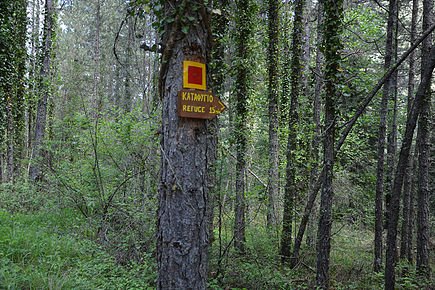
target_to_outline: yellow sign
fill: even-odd
[[[197,89],[202,90],[206,90],[206,65],[203,63],[192,61],[183,61],[183,88]]]
[[[184,89],[179,92],[178,99],[178,116],[187,118],[208,119],[212,119],[223,112],[227,108],[220,99],[219,97],[215,96],[210,92],[207,92],[195,90],[186,90]]]

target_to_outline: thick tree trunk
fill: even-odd
[[[287,156],[285,189],[284,196],[284,201],[283,224],[281,242],[281,257],[283,262],[288,262],[291,253],[292,239],[292,227],[294,220],[294,204],[297,193],[296,182],[296,160],[295,156],[297,147],[297,123],[299,118],[298,113],[298,100],[301,93],[302,82],[301,75],[303,74],[302,67],[302,39],[304,30],[303,23],[303,16],[304,0],[296,0],[294,4],[294,16],[295,14],[292,38],[291,82],[290,105],[288,124]]]
[[[325,13],[323,37],[324,35],[325,75],[325,114],[324,129],[325,127],[323,146],[324,144],[324,171],[321,195],[320,212],[317,236],[317,258],[316,281],[317,286],[321,289],[328,289],[329,285],[329,271],[331,240],[332,216],[332,207],[333,189],[332,185],[334,160],[335,159],[334,148],[336,111],[335,104],[338,93],[338,87],[340,83],[339,74],[340,52],[341,43],[340,39],[342,22],[343,6],[343,1],[327,0],[323,2]]]
[[[279,38],[279,8],[280,4],[278,0],[269,0],[268,35],[269,33],[268,62],[269,81],[268,86],[269,108],[269,163],[268,186],[268,198],[267,221],[268,228],[275,225],[277,220],[275,206],[275,201],[278,196],[279,190],[279,161],[278,114],[278,66],[279,62],[278,58]]]
[[[162,64],[160,74],[160,92],[163,101],[162,112],[161,153],[161,176],[159,190],[158,226],[157,241],[157,254],[158,270],[157,289],[206,289],[207,267],[208,260],[209,230],[207,218],[208,198],[207,170],[209,169],[209,156],[215,152],[208,152],[208,140],[207,121],[199,119],[182,118],[177,115],[177,106],[178,92],[182,89],[183,79],[183,69],[182,62],[187,59],[201,61],[207,63],[209,47],[209,22],[207,10],[203,2],[177,1],[167,0],[165,4],[165,16],[175,18],[174,22],[167,24],[163,36],[164,50],[162,54]],[[191,17],[202,20],[190,23],[188,34],[183,34],[181,20],[186,17]]]
[[[425,95],[430,84],[431,77],[435,66],[435,46],[431,49],[430,54],[423,62],[423,73],[421,81],[416,94],[413,106],[409,115],[408,115],[405,133],[402,143],[398,164],[395,172],[395,176],[393,185],[391,201],[389,210],[390,216],[390,220],[388,224],[386,260],[385,277],[385,289],[390,290],[394,289],[395,283],[395,268],[397,251],[396,247],[397,241],[397,229],[400,203],[400,199],[404,176],[404,172],[406,168],[412,143],[412,138],[417,122],[418,116],[422,109],[422,105]]]
[[[41,96],[38,101],[36,121],[31,161],[29,168],[29,179],[32,181],[39,181],[42,177],[42,169],[41,169],[43,154],[42,145],[44,141],[45,135],[47,116],[48,100],[50,93],[50,80],[49,82],[51,67],[51,58],[53,37],[54,21],[54,13],[55,13],[53,0],[46,0],[45,5],[44,37],[44,43],[43,54],[44,56],[40,74],[41,78],[40,91]]]

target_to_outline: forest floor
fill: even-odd
[[[0,289],[148,289],[154,283],[155,275],[155,267],[152,263],[134,264],[126,266],[117,265],[115,259],[107,253],[95,242],[91,238],[91,230],[84,219],[77,215],[75,211],[66,209],[55,212],[47,212],[43,211],[25,214],[20,213],[12,214],[0,210]]]
[[[53,210],[49,211],[41,209],[36,211],[11,213],[2,208],[0,199],[0,289],[153,289],[156,277],[156,266],[152,254],[146,256],[143,263],[131,263],[120,266],[112,255],[95,241],[95,226],[91,224],[75,210],[69,209]],[[211,264],[209,289],[313,289],[315,254],[314,249],[306,250],[298,267],[292,270],[281,266],[275,255],[276,250],[266,231],[262,232],[257,229],[247,231],[247,254],[242,257],[229,253],[220,260],[221,271],[218,266],[218,241],[215,240],[211,255]],[[331,273],[332,289],[382,289],[383,281],[382,274],[377,275],[372,273],[372,232],[360,227],[336,224],[334,229],[331,257]],[[430,289],[430,284],[422,285],[411,275],[397,279],[399,289]],[[432,266],[435,261],[432,253]]]

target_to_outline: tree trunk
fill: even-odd
[[[388,104],[388,100],[390,99],[392,86],[391,77],[388,77],[384,84],[380,110],[380,120],[378,133],[377,164],[376,196],[375,199],[375,243],[374,258],[374,271],[378,273],[381,269],[382,259],[382,217],[383,207],[382,203],[384,191],[384,174],[385,144],[387,124]],[[389,4],[389,8],[387,28],[387,36],[385,48],[384,69],[387,70],[391,67],[393,55],[393,38],[397,13],[396,14],[397,4],[397,0],[390,0]],[[387,188],[385,196],[386,198],[386,206],[388,209],[389,199],[390,199],[389,188]],[[386,210],[386,223],[388,223],[388,210]]]
[[[303,26],[303,16],[304,0],[296,0],[294,4],[294,14],[295,16],[292,37],[291,84],[290,105],[288,124],[287,156],[286,175],[284,198],[283,227],[281,241],[281,257],[283,262],[288,262],[290,257],[292,242],[292,225],[294,221],[294,206],[296,194],[296,160],[295,155],[297,147],[297,123],[299,118],[298,113],[298,100],[300,96],[302,84],[301,75],[303,74],[302,67],[302,36],[304,31]]]
[[[224,37],[227,30],[228,20],[227,10],[229,5],[227,0],[214,0],[213,7],[221,10],[221,15],[216,15],[212,22],[213,32],[215,42],[212,49],[212,87],[215,94],[220,97],[224,96],[225,90],[225,81],[227,72],[225,69],[225,52]],[[214,169],[209,171],[209,187],[210,193],[208,214],[210,237],[210,248],[214,238],[214,212],[215,208],[219,203],[219,208],[220,210],[221,197],[221,193],[217,185],[217,170],[216,166],[218,139],[219,124],[217,118],[211,122],[209,127],[211,139],[209,137],[209,151],[214,152],[211,168]]]
[[[280,12],[278,0],[269,0],[268,23],[269,44],[268,51],[268,67],[269,79],[268,86],[269,108],[269,163],[268,186],[268,198],[267,221],[268,228],[276,224],[277,218],[276,219],[275,201],[278,196],[279,190],[279,144],[278,131],[279,127],[278,118],[278,66],[279,62],[278,58],[279,38],[279,18]]]
[[[96,124],[98,122],[99,112],[101,108],[100,88],[101,78],[100,58],[101,58],[100,38],[101,28],[101,5],[100,0],[95,0],[95,26],[94,53],[93,60],[94,64],[93,83],[93,93],[91,102],[92,106],[91,116],[95,120]],[[97,129],[97,127],[94,128]]]
[[[208,194],[207,173],[209,166],[208,140],[207,121],[199,119],[182,118],[177,115],[177,96],[183,85],[183,69],[182,62],[187,59],[207,63],[208,59],[210,33],[209,28],[209,15],[203,2],[182,1],[166,0],[165,5],[165,17],[173,17],[174,21],[165,25],[165,32],[163,36],[164,49],[162,57],[159,85],[162,102],[161,159],[161,176],[159,190],[158,226],[157,241],[157,258],[158,270],[157,289],[206,289],[209,229],[207,220]],[[199,21],[189,22],[189,34],[182,33],[182,18],[192,17]]]
[[[413,207],[412,188],[412,183],[413,161],[414,157],[411,155],[408,161],[407,169],[405,169],[403,202],[401,240],[400,255],[400,259],[408,259],[408,263],[412,263],[412,257],[408,254],[412,252],[412,231],[413,227],[411,225],[413,219],[410,214]],[[409,114],[411,110],[413,100],[415,84],[415,54],[413,51],[409,57],[409,62],[407,96],[407,114]],[[412,0],[411,38],[410,43],[412,45],[415,43],[416,35],[418,11],[418,0]]]
[[[253,37],[253,27],[252,23],[253,19],[253,3],[249,0],[241,0],[236,2],[237,8],[236,26],[238,30],[236,44],[236,53],[240,63],[236,69],[236,109],[235,114],[236,154],[236,191],[235,214],[234,237],[234,243],[235,247],[240,253],[244,253],[245,249],[245,189],[247,138],[247,118],[249,93],[250,65],[247,61],[251,55],[249,44],[249,40]]]
[[[418,149],[418,176],[417,207],[417,256],[416,265],[417,271],[423,278],[430,279],[429,250],[429,197],[430,193],[429,188],[429,169],[430,147],[430,124],[431,102],[431,87],[429,85],[421,100],[421,109],[418,121],[417,143]],[[423,29],[427,29],[433,22],[433,0],[423,0]],[[430,36],[423,42],[422,53],[422,64],[424,64],[429,55],[432,45],[432,37]],[[422,65],[422,79],[425,72]]]
[[[390,130],[387,137],[387,155],[386,170],[385,183],[387,187],[387,192],[391,192],[395,162],[396,157],[397,145],[397,127],[398,105],[398,71],[396,70],[392,75],[390,82],[389,94],[390,94],[389,100],[392,100],[393,106],[390,117],[391,123],[389,124]],[[397,21],[398,17],[398,7],[397,5],[395,11],[394,32],[392,58],[395,62],[397,61],[398,41],[399,26]]]
[[[6,165],[6,181],[13,183],[14,175],[14,166],[15,168],[14,161],[14,128],[13,107],[13,103],[12,90],[6,95],[7,102],[6,106],[7,126],[6,130],[7,132],[7,147],[6,160],[7,158]]]
[[[320,212],[317,236],[317,258],[316,281],[317,286],[321,289],[328,289],[329,285],[329,261],[331,242],[332,212],[332,205],[333,189],[332,184],[333,176],[334,156],[335,122],[336,114],[335,104],[338,93],[338,87],[340,83],[339,73],[340,53],[341,43],[340,39],[343,13],[343,0],[326,0],[323,2],[325,14],[323,35],[324,39],[325,73],[325,114],[324,129],[325,127],[323,146],[324,144],[324,174],[321,195]]]
[[[313,121],[315,125],[315,130],[311,148],[311,156],[313,160],[312,169],[310,173],[310,183],[307,203],[299,225],[297,234],[295,238],[294,248],[292,253],[291,266],[294,267],[299,259],[299,253],[305,231],[310,220],[310,214],[314,205],[318,190],[315,190],[315,184],[318,177],[319,158],[321,131],[320,117],[321,111],[321,92],[323,80],[322,75],[322,70],[323,56],[320,47],[323,40],[321,29],[323,21],[323,12],[322,3],[318,2],[317,27],[317,41],[316,62],[315,85],[315,90],[313,106]]]
[[[40,180],[42,177],[42,167],[41,169],[43,154],[42,145],[44,141],[46,127],[48,98],[49,98],[50,93],[51,58],[54,26],[54,13],[55,13],[53,0],[46,0],[45,5],[44,37],[43,61],[40,73],[41,79],[39,92],[41,96],[38,101],[37,112],[33,145],[31,161],[29,168],[29,179],[34,182]]]
[[[394,289],[395,283],[395,272],[396,256],[397,230],[401,191],[403,183],[404,175],[411,147],[413,134],[417,123],[418,116],[422,109],[422,105],[427,89],[430,85],[431,76],[435,66],[435,46],[431,49],[430,54],[423,62],[423,73],[420,84],[416,93],[414,104],[409,115],[408,115],[405,133],[400,151],[398,164],[395,173],[391,199],[389,211],[390,215],[390,220],[388,224],[386,260],[385,277],[385,289],[390,290]]]
[[[3,170],[4,164],[3,166],[4,162],[4,154],[2,153],[0,153],[0,183],[3,183],[4,181],[3,172],[4,168]]]

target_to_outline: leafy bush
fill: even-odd
[[[47,198],[47,194],[37,192],[29,183],[25,182],[17,182],[13,184],[11,183],[0,183],[0,210],[5,210],[13,213],[18,212],[34,212],[39,210],[51,204],[52,199]]]
[[[112,112],[110,116],[102,116],[96,121],[83,114],[78,113],[57,123],[55,127],[55,134],[62,136],[55,140],[60,140],[49,144],[50,151],[55,160],[51,166],[51,173],[49,177],[49,182],[54,190],[61,192],[63,202],[70,206],[76,207],[91,223],[95,224],[95,231],[94,235],[99,241],[116,259],[119,263],[126,264],[133,260],[141,263],[143,253],[152,251],[155,227],[156,189],[159,159],[158,154],[158,145],[156,131],[157,122],[144,122],[141,112],[135,111],[130,113]]]

